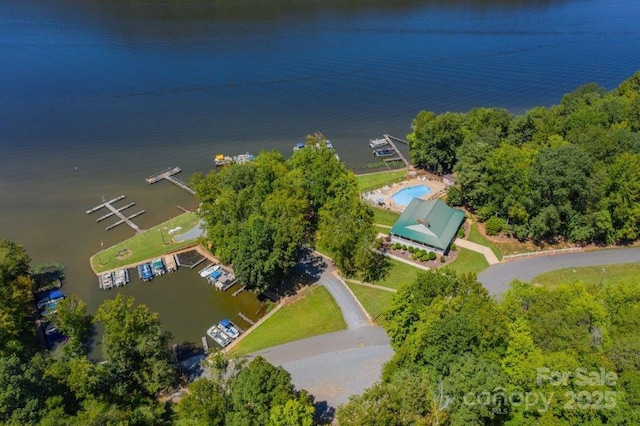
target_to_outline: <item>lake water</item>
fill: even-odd
[[[108,232],[83,212],[101,201],[122,194],[148,212],[134,221],[145,229],[180,213],[178,206],[194,209],[196,199],[165,182],[150,186],[143,178],[168,166],[181,166],[184,180],[194,172],[210,170],[216,153],[230,155],[276,149],[289,156],[293,145],[315,130],[325,133],[347,165],[357,170],[374,161],[366,142],[386,132],[403,138],[418,110],[465,111],[475,106],[501,106],[517,113],[536,105],[551,105],[579,85],[594,81],[610,90],[640,68],[640,2],[633,0],[563,0],[331,1],[225,1],[3,0],[0,4],[0,236],[23,244],[35,262],[58,261],[68,265],[64,291],[77,293],[94,309],[103,299],[116,293],[100,291],[87,262],[90,255],[133,234],[124,225]],[[226,315],[235,321],[239,310],[254,318],[260,304],[247,294],[235,299],[215,292],[193,271],[186,270],[146,284],[136,281],[121,291],[159,311],[162,321],[178,341],[198,342],[208,326]]]

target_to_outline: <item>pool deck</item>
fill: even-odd
[[[444,183],[430,178],[427,176],[422,176],[409,179],[366,192],[362,194],[362,199],[377,207],[381,207],[393,211],[401,213],[407,207],[394,203],[392,196],[402,189],[422,185],[429,187],[431,191],[418,198],[426,200],[437,198],[443,194],[446,187]]]

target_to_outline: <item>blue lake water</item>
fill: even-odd
[[[367,141],[386,133],[402,137],[411,131],[411,121],[419,110],[465,111],[475,106],[500,106],[517,113],[537,105],[551,105],[579,85],[593,81],[610,90],[640,68],[640,2],[634,0],[452,0],[445,1],[379,0],[369,2],[304,0],[238,1],[217,0],[178,2],[159,0],[7,0],[0,2],[0,235],[24,244],[35,262],[58,261],[67,265],[66,291],[78,293],[93,308],[115,292],[100,292],[86,259],[98,250],[132,235],[131,229],[120,227],[108,232],[83,212],[105,198],[124,194],[146,213],[135,220],[144,229],[180,213],[177,206],[192,209],[198,204],[191,196],[165,182],[147,186],[144,178],[169,166],[181,166],[183,179],[196,172],[208,172],[216,154],[232,155],[276,149],[289,156],[293,145],[314,131],[324,132],[348,166],[360,170],[373,159]],[[189,270],[157,280],[147,286],[133,284],[119,291],[132,295],[160,313],[163,322],[179,341],[196,341],[213,322],[241,311],[254,316],[259,304],[223,299]]]

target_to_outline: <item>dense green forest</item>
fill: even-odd
[[[336,265],[346,277],[351,277],[358,273],[370,274],[385,270],[382,266],[387,258],[370,249],[375,245],[375,231],[373,227],[373,214],[370,208],[360,200],[357,179],[326,145],[326,139],[320,134],[307,136],[306,147],[296,151],[288,161],[278,151],[262,152],[250,163],[228,165],[219,171],[213,171],[206,176],[196,175],[192,180],[200,203],[200,212],[206,223],[207,234],[214,254],[224,263],[232,263],[237,278],[249,288],[263,291],[278,285],[300,260],[305,246],[313,247],[317,243],[330,253]]]
[[[229,370],[224,359],[214,357],[213,371],[219,372],[211,379],[201,379],[190,384],[188,394],[176,406],[168,400],[168,394],[181,383],[180,372],[174,355],[169,347],[170,335],[163,331],[158,315],[143,305],[137,305],[132,297],[126,298],[119,294],[113,299],[104,301],[93,318],[87,314],[86,304],[75,295],[70,295],[58,304],[56,314],[47,319],[69,338],[53,350],[44,350],[39,343],[35,325],[34,282],[29,267],[30,260],[24,248],[8,240],[0,239],[0,425],[148,425],[171,424],[208,425],[311,425],[314,411],[311,398],[304,392],[296,392],[286,371],[257,358],[250,363],[237,363]],[[87,356],[88,344],[93,333],[94,322],[105,330],[99,346],[105,362],[91,362]]]
[[[608,93],[596,84],[587,84],[564,96],[559,104],[550,108],[535,107],[516,117],[500,108],[476,108],[467,113],[446,113],[438,115],[425,111],[420,112],[413,122],[413,132],[408,136],[413,164],[439,174],[457,173],[457,185],[448,189],[449,204],[463,205],[485,220],[490,233],[506,232],[518,238],[539,241],[565,239],[572,242],[608,244],[633,241],[640,237],[640,71]]]
[[[603,286],[571,285],[552,290],[516,282],[499,303],[490,297],[473,274],[456,276],[452,270],[422,272],[414,283],[399,289],[386,313],[386,329],[396,353],[385,367],[382,381],[338,410],[337,417],[341,426],[370,425],[390,426],[397,425],[598,425],[602,424],[635,425],[640,423],[640,287],[634,284]]]

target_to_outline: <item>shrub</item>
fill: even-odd
[[[428,257],[429,255],[429,260],[435,260],[436,258],[436,253],[432,251],[430,253],[429,251]]]
[[[454,244],[452,244],[450,248],[452,251],[457,251],[457,246]]]
[[[440,262],[443,263],[445,262],[445,258],[444,255],[441,255],[440,258]]]
[[[403,244],[402,247],[401,245],[402,250],[406,251],[407,250],[407,246]]]
[[[496,235],[500,234],[503,230],[506,224],[505,220],[501,218],[493,216],[487,220],[485,224],[485,228],[487,235]]]
[[[457,233],[457,237],[460,238],[464,238],[465,234],[465,231],[464,226],[461,226],[458,231]]]
[[[424,255],[428,254],[426,250],[422,249],[419,250],[420,255],[424,256]]]
[[[409,252],[412,253],[416,253],[416,251],[415,247],[411,246],[409,246],[408,249]]]
[[[429,254],[425,252],[425,253],[422,254],[421,257],[422,260],[426,261],[430,260],[430,258]]]

